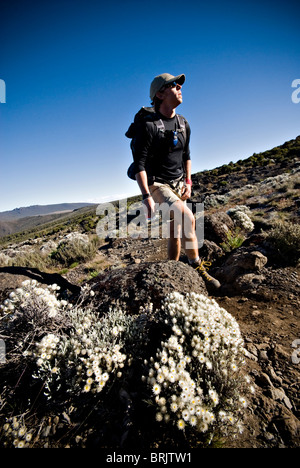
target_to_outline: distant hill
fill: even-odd
[[[82,208],[88,206],[92,206],[92,203],[63,203],[61,204],[39,205],[33,205],[28,207],[24,207],[16,208],[10,211],[0,212],[0,221],[12,221],[27,217],[36,216],[40,216],[44,215],[60,213]]]
[[[38,226],[42,226],[48,224],[53,221],[58,220],[72,214],[74,211],[76,212],[86,208],[93,208],[96,204],[86,203],[62,203],[64,204],[42,205],[37,205],[26,207],[17,208],[13,210],[0,213],[0,237],[8,236],[20,232],[30,230]]]

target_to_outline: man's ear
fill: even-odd
[[[163,100],[163,92],[159,91],[156,93],[156,97],[161,100]]]

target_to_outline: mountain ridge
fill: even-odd
[[[94,205],[94,203],[86,203],[82,202],[80,203],[63,203],[57,204],[37,205],[39,204],[21,207],[18,207],[12,210],[0,212],[0,221],[5,221],[14,220],[27,217],[59,213],[57,212],[70,211],[88,206]]]

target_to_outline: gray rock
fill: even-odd
[[[227,240],[227,236],[230,230],[234,229],[234,224],[230,216],[223,212],[218,213],[210,214],[205,216],[204,221],[204,229],[205,239],[212,241],[218,244]]]
[[[90,281],[94,290],[96,302],[99,306],[99,310],[106,311],[114,304],[121,303],[125,303],[132,313],[138,313],[140,309],[150,303],[155,307],[159,307],[162,301],[168,293],[175,291],[182,293],[193,292],[209,296],[203,279],[199,276],[198,272],[188,265],[181,262],[171,261],[162,261],[151,263],[147,262],[129,265],[125,268],[119,268],[108,272],[104,272]]]

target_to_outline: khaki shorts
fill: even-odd
[[[150,192],[154,202],[159,204],[166,203],[171,206],[174,203],[180,200],[183,204],[187,202],[181,200],[181,196],[183,193],[185,186],[184,182],[185,181],[181,180],[172,184],[174,188],[167,184],[168,183],[155,182],[151,185],[149,187]]]

